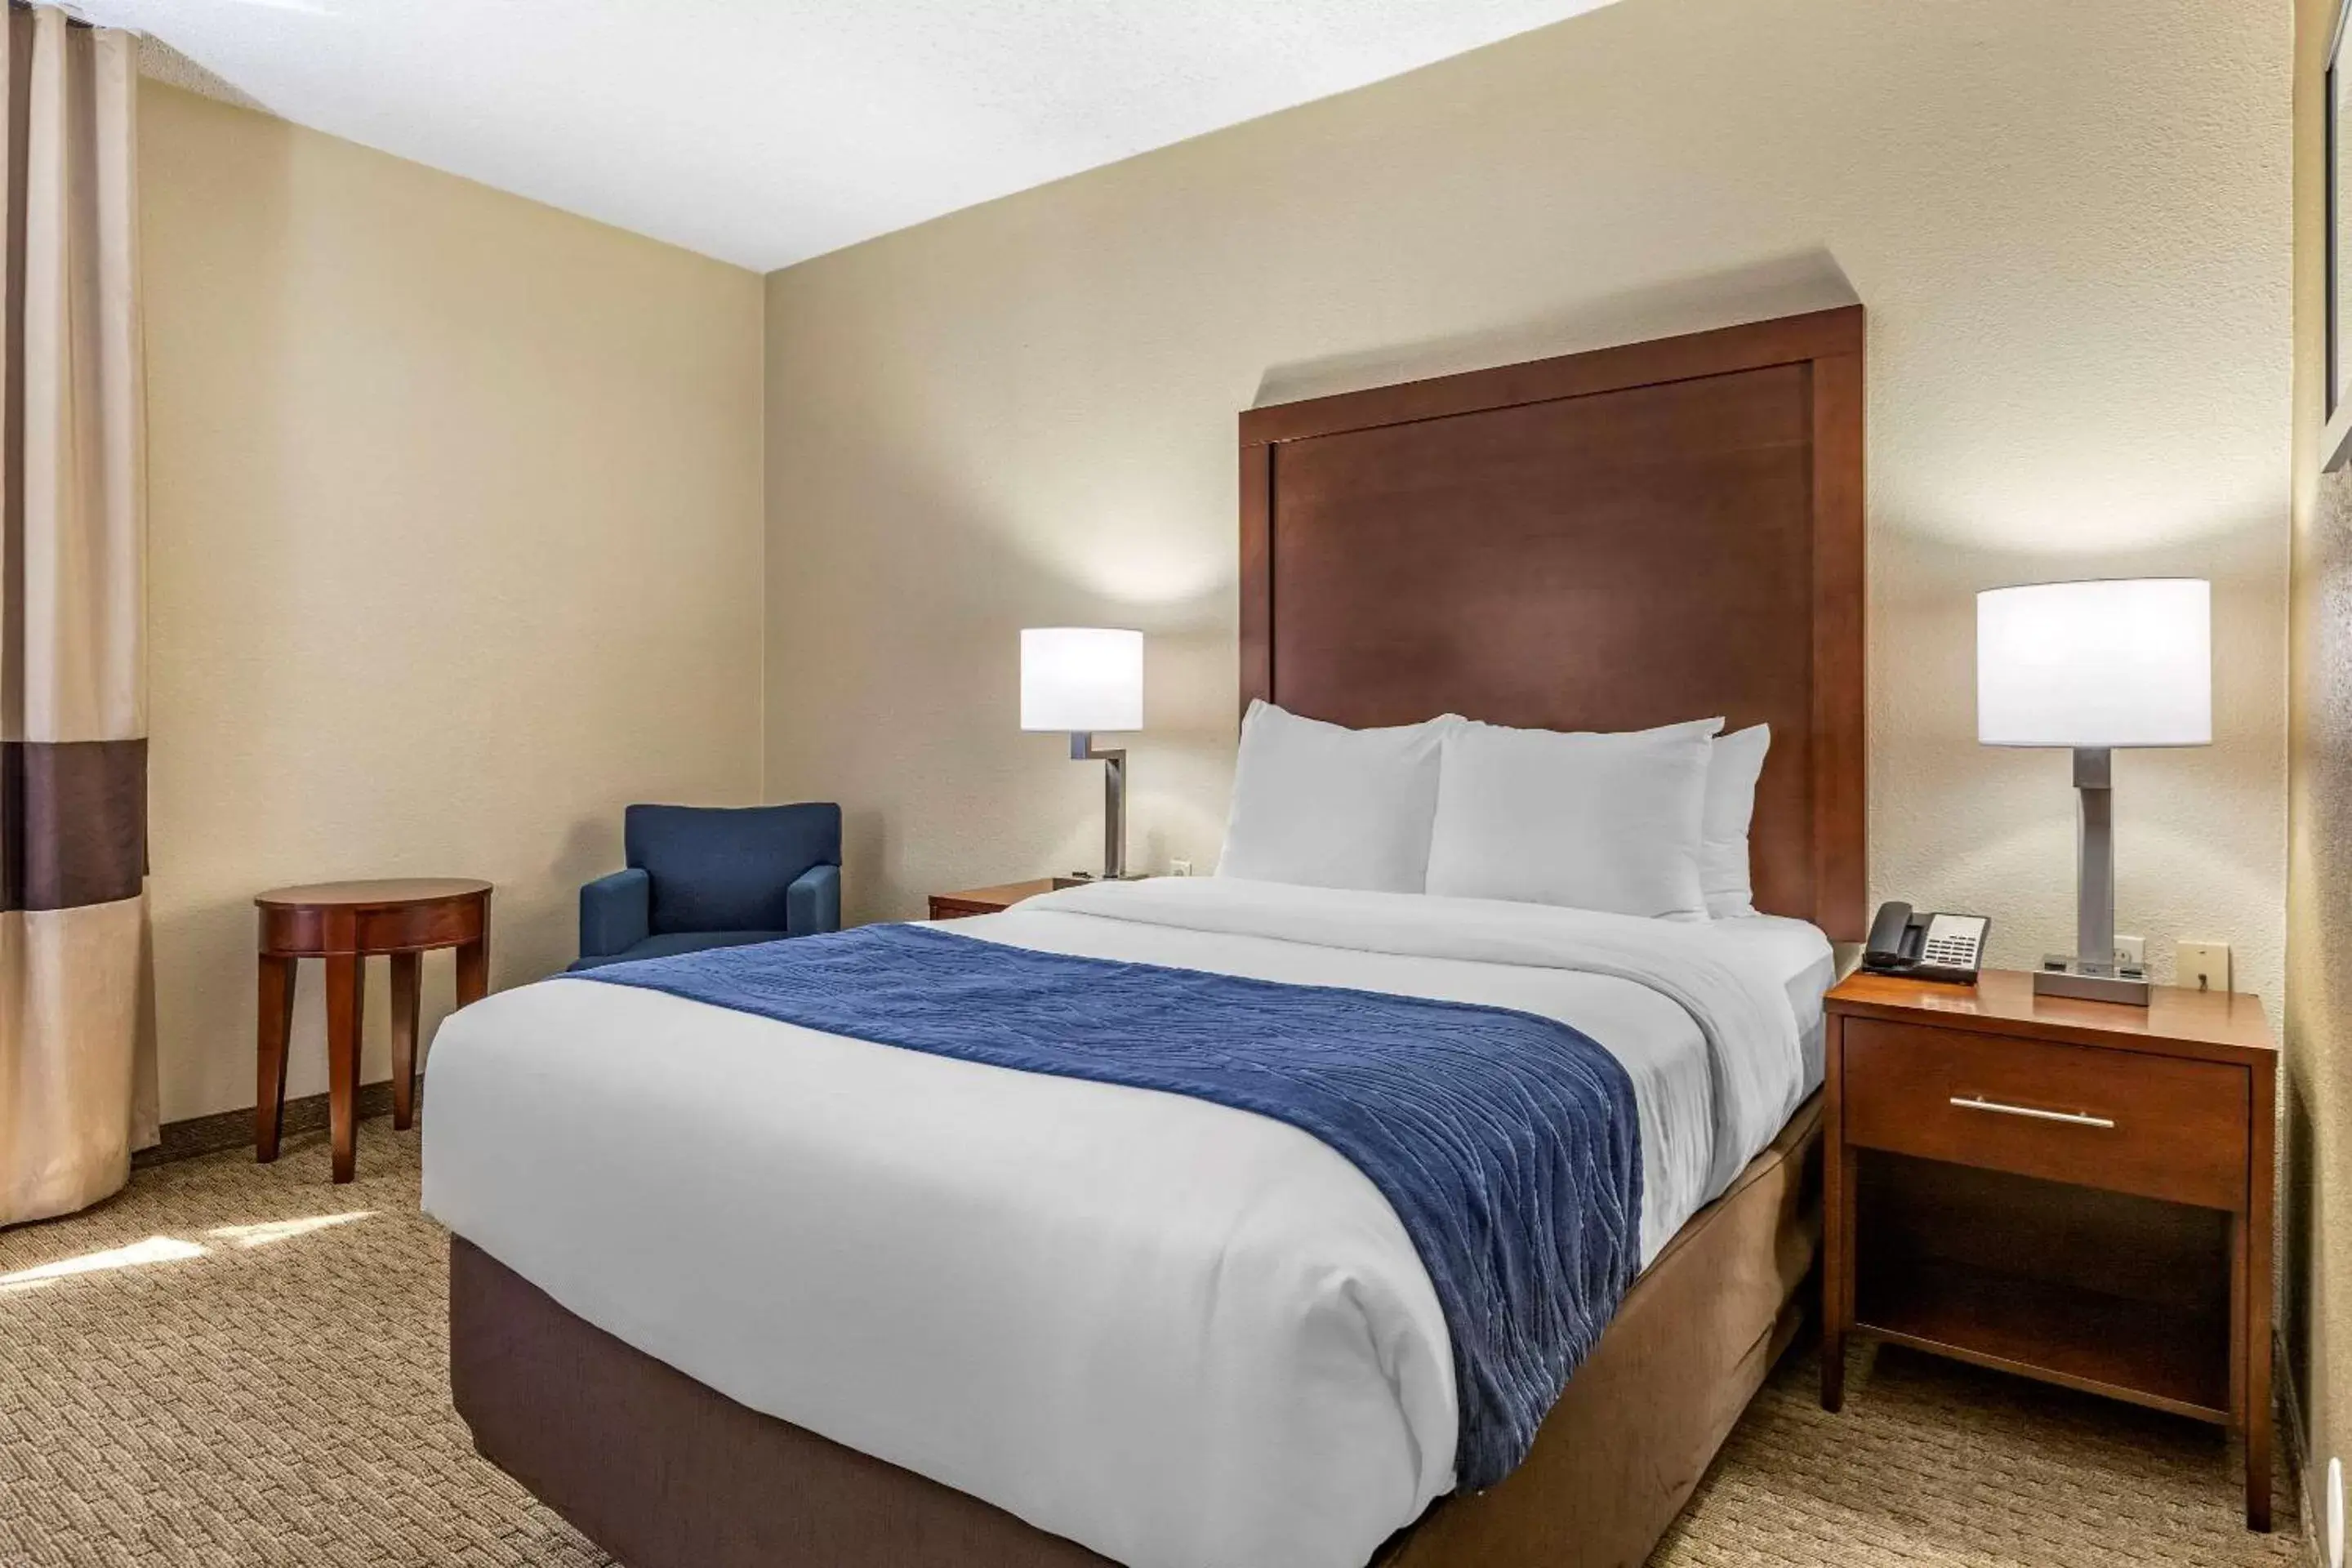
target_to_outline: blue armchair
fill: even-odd
[[[625,869],[583,886],[580,900],[580,959],[570,967],[576,971],[613,963],[838,931],[840,922],[841,814],[837,804],[814,803],[749,808],[708,808],[656,805],[631,805],[625,816]]]

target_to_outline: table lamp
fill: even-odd
[[[1125,751],[1095,749],[1093,732],[1137,731],[1142,727],[1143,636],[1138,630],[1082,627],[1024,628],[1021,633],[1021,728],[1024,731],[1060,731],[1069,732],[1071,760],[1106,763],[1104,879],[1118,879],[1126,876]]]
[[[2144,966],[2118,964],[2115,949],[2111,757],[2114,748],[2208,745],[2211,738],[2210,586],[2204,579],[2150,578],[2047,584],[1990,590],[1978,594],[1978,727],[1980,744],[2070,748],[2079,800],[2077,931],[2074,954],[2045,956],[2033,983],[2036,993],[2147,1005],[2151,990]]]

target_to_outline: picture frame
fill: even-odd
[[[2348,257],[2352,257],[2352,191],[2346,187],[2352,175],[2352,162],[2342,143],[2352,124],[2352,60],[2347,58],[2347,46],[2352,46],[2352,0],[2342,0],[2338,6],[2323,71],[2326,205],[2323,433],[2320,453],[2324,470],[2336,470],[2352,460],[2352,290],[2342,275]]]

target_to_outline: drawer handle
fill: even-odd
[[[2113,1120],[2084,1113],[2061,1111],[1991,1101],[1980,1097],[1950,1097],[1949,1103],[1958,1108],[2101,1129],[2113,1129],[2116,1125]]]

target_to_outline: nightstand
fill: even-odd
[[[1973,989],[1857,973],[1827,995],[1822,1405],[1841,1407],[1848,1331],[2225,1426],[2243,1436],[2247,1524],[2271,1526],[2273,1235],[2276,1047],[2257,998],[2159,987],[2150,1008],[2034,995],[2029,973],[1987,971]]]
[[[951,892],[930,894],[929,900],[929,920],[938,921],[1000,912],[1026,899],[1052,890],[1056,884],[1054,879],[1045,878]]]

